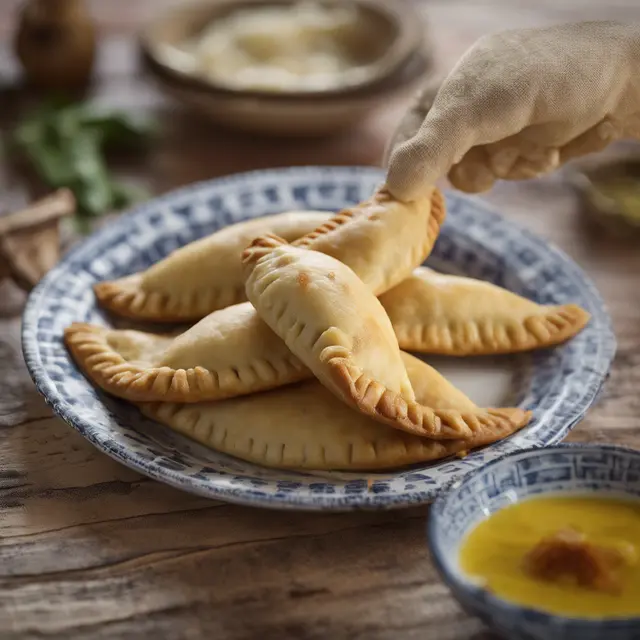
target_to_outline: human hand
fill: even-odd
[[[388,164],[387,187],[397,199],[412,200],[446,174],[453,186],[463,191],[476,192],[488,190],[497,179],[527,179],[550,172],[571,158],[600,150],[616,139],[640,137],[640,25],[608,22],[587,22],[546,28],[508,31],[481,38],[462,58],[442,84],[424,120],[414,135],[393,149]],[[426,108],[418,102],[404,120],[407,124]]]

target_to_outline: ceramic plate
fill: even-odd
[[[249,218],[295,209],[337,210],[365,199],[384,178],[382,171],[372,168],[310,167],[252,172],[190,186],[151,201],[96,233],[64,258],[32,292],[24,315],[23,348],[28,368],[38,388],[56,413],[102,451],[140,472],[187,491],[227,501],[268,507],[331,510],[402,507],[431,501],[445,482],[510,451],[559,442],[584,415],[606,378],[616,347],[608,316],[597,291],[574,262],[542,240],[487,209],[479,200],[454,193],[447,193],[448,217],[428,264],[438,269],[488,280],[544,304],[579,303],[593,315],[591,322],[579,336],[561,348],[513,357],[428,360],[479,403],[497,405],[513,402],[533,411],[534,420],[511,438],[465,457],[386,473],[308,473],[271,470],[209,450],[143,417],[132,406],[96,391],[73,364],[62,342],[63,329],[74,321],[101,323],[113,322],[96,306],[91,286],[97,281],[115,278],[146,268],[180,246],[227,225]]]

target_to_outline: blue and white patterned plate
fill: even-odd
[[[506,452],[558,442],[583,416],[605,381],[616,346],[608,315],[593,285],[570,259],[540,239],[487,209],[479,200],[448,192],[448,217],[429,263],[439,269],[488,280],[542,303],[576,302],[592,313],[592,321],[580,335],[561,348],[533,353],[517,378],[517,402],[535,413],[531,424],[509,439],[463,458],[382,474],[285,472],[260,467],[205,448],[146,419],[131,406],[96,391],[78,371],[62,343],[63,329],[74,321],[108,323],[107,317],[95,305],[92,284],[144,269],[178,247],[222,227],[252,217],[296,209],[338,210],[367,198],[384,177],[382,171],[373,168],[307,167],[246,173],[186,187],[149,202],[101,230],[71,252],[43,279],[30,296],[24,316],[23,348],[27,365],[36,385],[54,411],[101,450],[142,473],[191,492],[228,501],[268,507],[329,510],[392,508],[431,502],[444,483]]]

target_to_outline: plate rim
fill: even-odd
[[[68,267],[78,255],[95,244],[99,246],[135,217],[142,216],[166,204],[207,188],[237,184],[249,183],[254,179],[285,174],[295,176],[313,178],[323,174],[330,179],[333,175],[374,178],[383,184],[385,171],[377,167],[361,166],[308,165],[253,170],[195,182],[166,192],[124,212],[115,220],[82,240],[64,256],[30,293],[22,315],[21,344],[27,369],[38,391],[55,414],[77,431],[98,449],[129,468],[175,488],[212,499],[243,505],[282,510],[287,509],[310,511],[329,510],[333,511],[380,510],[411,507],[431,503],[450,481],[462,479],[468,473],[491,462],[492,458],[452,474],[442,485],[423,490],[395,493],[390,492],[376,493],[375,490],[336,497],[331,494],[304,495],[298,496],[291,492],[268,496],[241,488],[217,487],[209,482],[197,483],[192,477],[146,462],[122,444],[117,445],[95,436],[85,421],[56,397],[57,392],[44,371],[36,337],[39,305],[46,289],[56,277],[58,271]],[[593,281],[573,259],[555,245],[516,222],[507,220],[509,226],[529,239],[542,244],[561,262],[570,266],[598,308],[601,322],[599,345],[602,365],[601,370],[591,372],[594,378],[581,406],[567,416],[567,422],[543,443],[528,443],[529,448],[542,448],[557,444],[579,423],[597,398],[608,376],[616,348],[616,340],[608,310]],[[504,218],[496,209],[477,196],[471,196],[447,190],[458,199],[472,202],[475,208],[492,217]]]

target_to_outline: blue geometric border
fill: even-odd
[[[515,452],[493,460],[483,467],[447,485],[431,508],[427,528],[427,539],[432,558],[439,573],[463,607],[469,612],[480,617],[487,625],[501,631],[504,636],[516,640],[633,640],[639,637],[640,617],[600,619],[586,619],[558,616],[503,600],[470,580],[458,566],[459,548],[466,534],[483,519],[509,505],[545,494],[565,495],[570,494],[622,497],[640,501],[640,451],[613,445],[572,444],[553,445],[541,452],[537,449]]]

